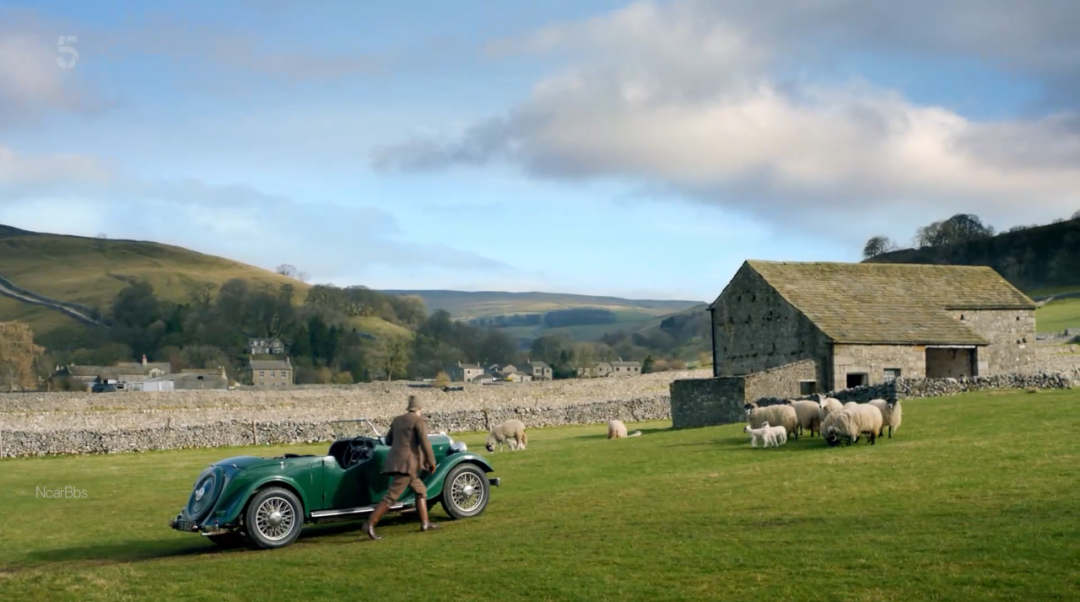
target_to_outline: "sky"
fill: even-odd
[[[255,1],[19,2],[0,4],[0,223],[35,231],[163,242],[268,268],[287,262],[310,274],[313,282],[387,289],[542,291],[660,299],[712,300],[745,260],[858,261],[867,238],[883,234],[908,247],[917,227],[960,213],[973,213],[998,229],[1068,218],[1080,208],[1080,15],[1075,0],[829,0],[620,2],[598,1],[407,3]]]

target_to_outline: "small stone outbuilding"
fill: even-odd
[[[709,309],[712,319],[712,350],[715,377],[744,376],[768,370],[785,396],[796,396],[873,384],[897,378],[953,378],[1035,372],[1035,303],[989,267],[863,263],[772,262],[747,260]]]

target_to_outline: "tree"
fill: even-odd
[[[37,378],[34,372],[34,362],[37,357],[44,353],[44,349],[34,343],[32,330],[27,324],[20,322],[0,322],[0,386],[8,387],[9,392],[35,386]]]
[[[571,368],[580,376],[588,373],[590,368],[597,363],[595,346],[588,342],[579,342],[572,345],[570,357],[571,361]]]
[[[970,214],[957,214],[946,220],[934,222],[918,229],[915,238],[916,246],[920,248],[933,247],[959,243],[988,238],[994,235],[994,228],[981,222],[980,217]]]
[[[297,273],[297,268],[290,264],[283,263],[276,267],[275,270],[276,273],[290,278],[294,278]]]
[[[441,388],[449,386],[451,382],[449,375],[444,371],[439,371],[434,380],[434,384],[436,387]]]
[[[370,353],[365,356],[369,364],[369,371],[376,374],[384,374],[388,382],[396,376],[406,377],[412,351],[409,339],[404,335],[389,334],[378,337]]]
[[[1070,219],[1080,219],[1080,210],[1079,210],[1072,214],[1072,215]]]
[[[867,259],[892,251],[896,250],[897,246],[888,237],[879,235],[869,239],[864,247],[863,253],[863,257]]]

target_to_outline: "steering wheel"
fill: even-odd
[[[368,444],[366,440],[360,439],[351,441],[347,453],[345,454],[346,466],[350,467],[372,457],[374,452],[373,447]]]

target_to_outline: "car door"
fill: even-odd
[[[377,448],[379,447],[374,440],[360,437],[351,441],[354,446],[371,448],[371,455],[347,466],[342,466],[342,458],[334,453],[323,458],[323,497],[326,510],[340,510],[368,506],[378,502],[377,497],[373,502],[368,481],[369,475],[378,474],[381,470],[383,459],[378,457]]]

